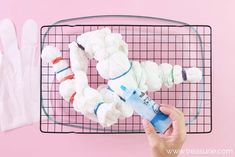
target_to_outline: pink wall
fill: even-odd
[[[233,36],[235,36],[235,0],[218,1],[200,0],[195,1],[183,0],[174,1],[140,0],[98,0],[94,1],[88,0],[61,0],[57,1],[53,0],[43,0],[39,1],[31,0],[0,0],[0,19],[8,17],[15,21],[18,30],[21,30],[21,26],[26,18],[34,18],[40,25],[49,24],[59,19],[81,16],[103,14],[134,14],[145,15],[169,18],[187,22],[191,24],[207,24],[212,26],[213,30],[213,132],[209,134],[195,135],[188,135],[184,148],[212,148],[216,149],[221,148],[233,148],[235,157],[235,145],[234,141],[235,137],[234,131],[235,131],[234,122],[235,106],[234,91],[235,85],[234,81],[235,75],[235,62],[233,57],[235,57],[234,47],[235,43]],[[145,136],[137,134],[131,135],[80,135],[72,134],[64,135],[44,134],[40,133],[38,124],[26,127],[5,133],[0,133],[0,156],[14,156],[19,155],[40,157],[43,156],[88,156],[86,157],[95,156],[109,157],[124,156],[135,156],[137,157],[150,156],[149,150]],[[217,155],[207,155],[211,157]]]

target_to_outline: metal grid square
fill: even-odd
[[[127,43],[129,47],[129,60],[152,60],[159,64],[163,63],[178,64],[185,68],[194,66],[200,68],[203,72],[203,81],[199,83],[183,83],[175,86],[169,89],[163,87],[160,91],[148,93],[157,103],[165,103],[173,105],[183,111],[185,116],[186,121],[191,121],[187,126],[187,133],[207,133],[211,131],[212,127],[212,84],[211,80],[212,69],[211,52],[212,54],[211,43],[211,30],[210,26],[200,25],[187,25],[183,26],[173,25],[98,25],[57,25],[43,26],[41,29],[41,50],[44,45],[53,45],[60,49],[63,54],[64,59],[69,62],[69,51],[68,44],[76,40],[76,37],[86,32],[99,29],[106,27],[110,28],[114,32],[122,33],[123,38]],[[108,128],[104,128],[97,123],[93,122],[74,110],[72,106],[63,100],[59,93],[59,84],[56,80],[52,67],[48,64],[41,62],[41,113],[40,128],[42,132],[51,133],[127,133],[143,133],[143,130],[140,116],[135,114],[131,117],[123,120],[119,120],[116,124]],[[98,85],[107,83],[98,74],[95,67],[96,65],[96,60],[91,60],[89,65],[88,76],[90,86],[96,89]]]

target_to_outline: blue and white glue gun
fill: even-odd
[[[151,123],[156,129],[158,131],[161,133],[163,133],[169,128],[172,123],[172,122],[168,115],[166,115],[159,110],[159,105],[154,102],[151,98],[144,93],[139,90],[140,89],[128,89],[124,86],[123,85],[120,87],[123,91],[123,98],[124,98],[126,103],[132,106],[136,113],[140,115],[144,118],[150,121]]]

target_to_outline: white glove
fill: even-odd
[[[32,20],[27,20],[24,24],[22,32],[21,47],[19,50],[15,29],[14,25],[10,19],[5,19],[0,22],[0,38],[2,43],[3,51],[2,56],[2,60],[0,74],[0,129],[4,131],[12,129],[38,121],[40,117],[39,113],[40,109],[39,78],[39,55],[37,50],[38,30],[37,24]]]

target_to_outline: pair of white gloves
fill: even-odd
[[[40,114],[40,98],[39,89],[40,85],[39,81],[40,77],[39,56],[39,52],[37,49],[38,45],[38,27],[36,23],[32,20],[28,20],[24,23],[21,36],[22,36],[20,45],[18,44],[16,32],[14,24],[10,19],[5,19],[0,21],[0,39],[1,43],[0,58],[0,130],[4,131],[12,129],[33,123],[39,121],[40,117],[39,112]]]

